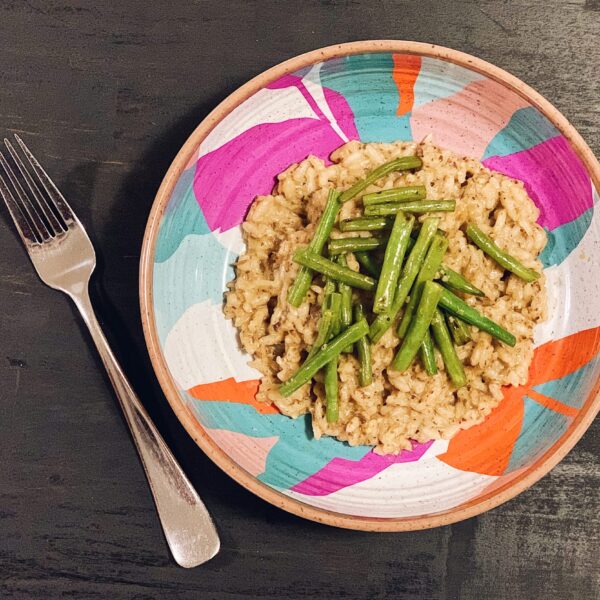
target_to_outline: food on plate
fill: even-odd
[[[536,223],[539,213],[521,182],[485,168],[480,162],[454,154],[426,140],[420,143],[347,143],[332,153],[330,165],[312,155],[280,173],[273,194],[256,198],[242,227],[246,248],[236,263],[236,279],[229,284],[224,311],[238,329],[243,348],[252,356],[252,363],[263,375],[256,399],[276,405],[282,413],[295,418],[310,412],[315,438],[328,434],[352,445],[368,444],[381,454],[397,453],[417,442],[447,438],[483,420],[502,398],[502,386],[525,384],[533,353],[533,328],[546,317],[545,281],[538,256],[546,244],[546,232]]]

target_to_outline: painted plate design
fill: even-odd
[[[169,172],[155,204],[146,237],[142,267],[142,313],[153,362],[171,404],[192,435],[217,463],[257,494],[293,512],[338,525],[371,529],[409,529],[454,521],[502,502],[541,476],[576,442],[599,408],[596,395],[600,373],[600,303],[598,292],[600,218],[596,209],[599,166],[579,136],[559,113],[530,89],[502,71],[466,55],[423,44],[395,42],[365,42],[313,52],[271,70],[250,82],[218,108],[190,139]],[[240,225],[255,195],[271,193],[275,175],[312,153],[326,161],[333,150],[348,140],[374,141],[419,140],[431,133],[435,144],[478,160],[490,168],[523,181],[540,211],[539,222],[548,233],[549,242],[542,255],[548,285],[549,319],[535,331],[536,350],[526,386],[505,388],[504,399],[483,424],[459,433],[452,440],[419,444],[397,456],[378,457],[368,446],[351,447],[332,438],[312,439],[308,417],[293,420],[254,400],[260,374],[247,365],[249,357],[240,350],[232,324],[222,316],[223,292],[234,275],[232,266],[243,247]]]

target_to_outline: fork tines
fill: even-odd
[[[15,138],[29,164],[28,169],[10,141],[5,138],[4,143],[16,168],[12,167],[6,157],[0,151],[0,192],[25,244],[43,243],[64,234],[76,218],[64,197],[19,136],[15,133]],[[28,188],[28,193],[23,184]]]

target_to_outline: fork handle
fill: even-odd
[[[111,349],[98,321],[86,285],[82,292],[71,295],[91,334],[118,398],[137,449],[151,489],[166,539],[175,560],[182,567],[194,567],[212,558],[219,551],[220,543],[215,526],[206,508],[169,449],[133,390]]]

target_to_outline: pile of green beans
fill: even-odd
[[[455,211],[456,201],[427,199],[425,185],[394,187],[370,193],[368,188],[380,179],[396,171],[415,171],[422,167],[421,159],[414,155],[395,159],[378,167],[343,193],[332,189],[308,247],[296,249],[293,259],[301,268],[288,292],[288,301],[294,311],[301,305],[316,278],[323,278],[323,294],[315,341],[299,369],[280,386],[280,394],[286,398],[311,381],[321,369],[325,403],[325,415],[328,423],[337,423],[340,414],[338,369],[341,353],[356,354],[358,384],[362,387],[371,385],[378,374],[373,372],[371,349],[392,326],[397,326],[398,349],[388,369],[402,371],[409,368],[417,356],[428,376],[436,376],[442,363],[447,376],[456,388],[466,385],[468,380],[456,348],[472,342],[472,326],[511,346],[516,344],[516,336],[485,316],[464,298],[470,296],[488,304],[484,293],[461,274],[442,263],[449,243],[444,232],[439,229],[441,218],[427,214]],[[501,248],[474,223],[468,223],[465,230],[468,239],[501,267],[527,282],[535,281],[541,274],[524,265]],[[358,197],[356,203],[363,206],[363,215],[338,221],[341,204]]]

